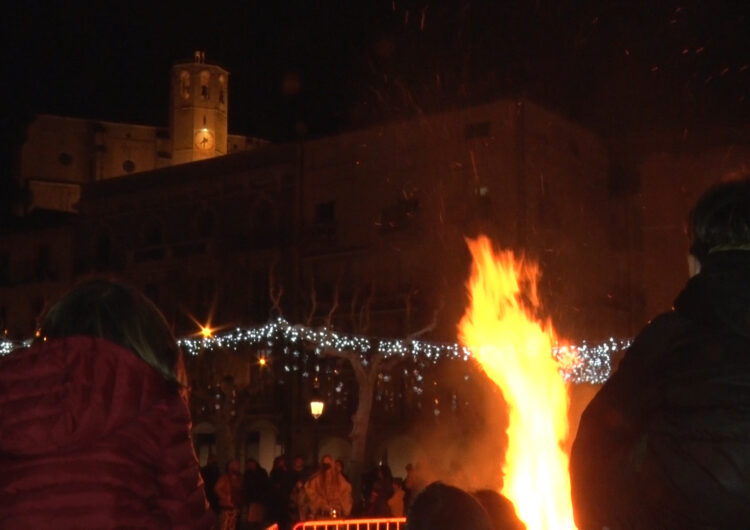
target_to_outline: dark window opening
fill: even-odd
[[[403,191],[396,202],[383,208],[376,223],[381,232],[389,232],[402,230],[408,228],[412,223],[418,212],[419,206],[419,200],[415,189],[408,193]]]
[[[315,209],[315,224],[328,224],[336,222],[335,208],[335,204],[332,200],[328,202],[316,204]]]
[[[201,88],[201,97],[204,99],[208,99],[208,86],[206,85],[202,85]]]
[[[336,222],[335,201],[329,201],[327,202],[316,204],[314,218],[314,230],[317,235],[327,238],[335,237],[337,220]]]
[[[43,280],[54,279],[54,273],[52,269],[52,255],[50,247],[47,245],[43,245],[38,248],[36,263],[35,264],[35,275],[38,280]]]
[[[214,234],[215,221],[213,213],[209,211],[203,211],[199,216],[197,224],[198,237],[202,238],[209,238]]]
[[[132,160],[128,159],[123,162],[122,166],[124,170],[128,173],[132,173],[135,170],[136,166],[134,162]]]
[[[10,270],[10,251],[0,251],[0,285],[8,285],[11,279]]]
[[[490,136],[491,122],[487,121],[483,122],[478,122],[467,124],[465,128],[465,138],[468,139],[482,137],[486,137]]]
[[[106,234],[100,234],[96,241],[95,252],[95,258],[97,266],[101,268],[108,268],[111,262],[111,244],[110,237]]]
[[[144,242],[145,246],[157,246],[162,244],[162,232],[160,224],[155,221],[150,223],[145,227],[143,232]]]
[[[64,166],[69,166],[71,165],[73,160],[72,156],[69,153],[63,152],[59,154],[58,158],[58,162]]]

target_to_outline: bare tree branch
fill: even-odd
[[[281,316],[283,313],[280,306],[283,293],[284,292],[283,285],[279,285],[276,289],[276,276],[275,272],[278,261],[275,261],[269,269],[269,297],[272,303],[272,306],[269,312],[269,317],[277,316]],[[275,309],[276,315],[273,314]]]
[[[311,308],[309,313],[305,322],[307,326],[311,326],[317,309],[317,293],[315,287],[315,280],[314,276],[311,276],[310,296],[311,298]]]
[[[334,288],[332,305],[330,310],[325,319],[325,324],[329,329],[333,327],[332,319],[335,313],[339,306],[341,276],[341,275],[340,273]]]
[[[432,318],[424,327],[409,334],[406,338],[407,341],[412,341],[417,338],[429,332],[434,330],[437,325],[438,318],[439,314],[444,306],[444,300],[441,300],[433,313]]]

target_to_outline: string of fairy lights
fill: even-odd
[[[438,343],[421,340],[411,340],[378,338],[342,333],[325,328],[313,328],[298,324],[291,324],[282,318],[255,327],[239,328],[226,332],[214,334],[205,328],[203,336],[182,338],[177,341],[188,355],[197,356],[205,352],[224,349],[237,351],[243,347],[263,347],[268,352],[278,351],[280,356],[300,357],[300,349],[311,350],[316,357],[324,357],[333,352],[352,352],[358,355],[362,364],[366,366],[372,354],[381,354],[384,358],[399,357],[406,359],[417,360],[421,363],[434,364],[447,359],[469,361],[472,357],[471,350],[457,343]],[[597,344],[583,343],[579,345],[554,346],[551,353],[558,363],[561,375],[569,382],[599,384],[605,382],[612,370],[612,357],[629,346],[631,341],[611,339]],[[15,348],[28,346],[31,341],[18,341],[0,340],[0,355],[6,355]],[[287,363],[286,371],[292,370]]]

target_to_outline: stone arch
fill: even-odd
[[[319,446],[319,456],[321,459],[323,455],[329,454],[336,460],[342,460],[344,467],[344,473],[348,473],[348,466],[351,455],[352,448],[351,443],[348,439],[337,436],[329,436],[322,439]]]
[[[406,466],[415,462],[418,457],[418,444],[416,440],[410,436],[402,434],[398,434],[390,437],[382,441],[379,445],[374,455],[376,463],[383,462],[388,464],[394,477],[399,477],[404,478],[406,474]]]
[[[193,441],[196,453],[198,457],[201,467],[205,466],[208,460],[209,455],[216,454],[216,448],[215,429],[214,425],[209,422],[204,421],[193,425],[192,431]]]
[[[240,451],[240,456],[243,462],[248,458],[254,458],[264,468],[269,472],[272,467],[273,459],[281,453],[281,448],[277,441],[279,434],[279,429],[274,423],[265,418],[258,418],[246,422],[243,427]]]

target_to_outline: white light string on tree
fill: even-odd
[[[178,343],[189,355],[196,356],[204,352],[224,349],[237,350],[242,346],[263,346],[270,349],[282,345],[281,355],[300,356],[299,348],[311,348],[316,356],[322,356],[326,350],[357,352],[366,366],[368,356],[375,352],[387,357],[399,356],[406,359],[419,360],[434,364],[446,359],[456,359],[467,361],[471,358],[471,351],[457,343],[435,343],[422,340],[411,340],[376,338],[341,333],[325,328],[312,328],[302,325],[293,325],[281,318],[257,327],[240,328],[206,337],[192,337],[179,339]],[[559,362],[561,374],[569,382],[598,384],[603,383],[611,373],[613,355],[627,348],[630,344],[630,340],[616,340],[611,338],[603,343],[562,346],[556,346],[551,353]],[[4,340],[0,344],[0,355],[4,355],[18,347],[29,346],[31,340],[21,342]]]

